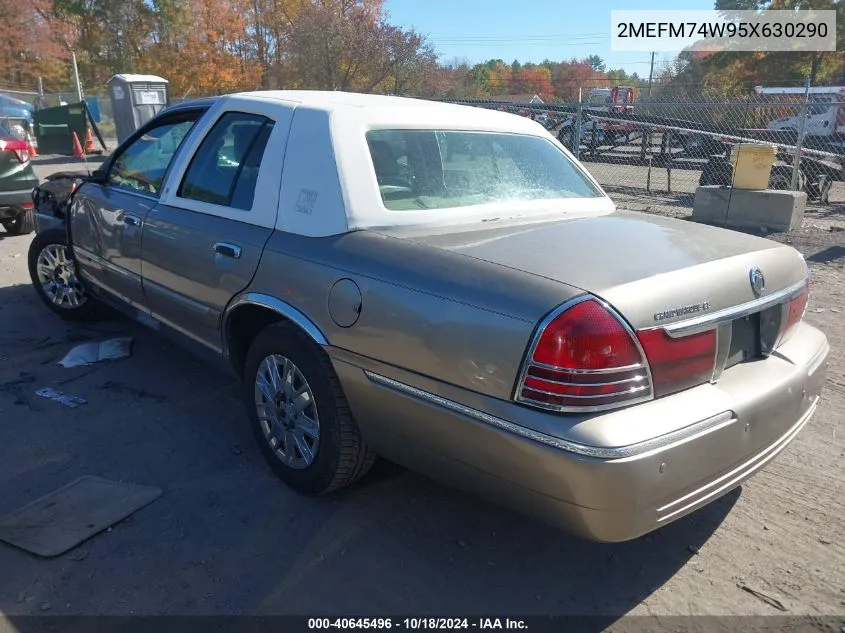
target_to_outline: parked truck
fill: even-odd
[[[845,86],[832,86],[830,87],[810,87],[807,96],[809,104],[803,133],[809,136],[845,136]],[[773,120],[768,125],[769,130],[780,130],[797,131],[799,127],[799,120],[802,114],[796,105],[803,103],[806,87],[765,87],[757,86],[754,91],[761,96],[772,96],[774,101],[784,103],[783,116]]]

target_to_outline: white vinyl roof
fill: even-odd
[[[498,131],[518,131],[535,134],[541,126],[525,117],[483,108],[405,97],[354,93],[337,91],[280,90],[237,93],[231,97],[281,101],[301,107],[327,112],[338,122],[348,119],[376,128],[389,121],[391,125],[405,123],[399,127],[422,128],[453,128]]]
[[[537,136],[552,142],[571,158],[571,154],[540,124],[528,118],[494,110],[411,98],[330,91],[258,91],[229,95],[214,105],[214,117],[224,110],[249,111],[249,107],[278,112],[278,121],[291,120],[284,154],[285,160],[280,193],[278,228],[301,235],[318,236],[332,235],[363,228],[409,226],[448,226],[507,216],[535,217],[564,212],[611,212],[616,208],[608,197],[563,199],[481,204],[463,207],[397,211],[387,209],[383,204],[366,138],[367,132],[374,129],[451,130],[507,133]],[[581,168],[583,174],[600,189],[594,178]]]

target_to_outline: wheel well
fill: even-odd
[[[230,362],[239,375],[242,375],[247,355],[252,342],[263,329],[272,324],[281,321],[290,321],[286,317],[268,308],[255,305],[245,305],[235,309],[228,319],[226,326],[226,336]]]

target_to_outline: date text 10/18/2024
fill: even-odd
[[[524,620],[518,619],[492,617],[488,618],[441,618],[431,617],[389,618],[308,618],[308,629],[315,630],[348,629],[384,629],[433,630],[448,629],[471,630],[528,630],[528,625]]]

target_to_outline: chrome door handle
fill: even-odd
[[[222,242],[214,243],[214,251],[219,254],[235,259],[241,258],[241,247],[234,244]]]
[[[128,225],[138,227],[142,225],[142,219],[137,216],[129,214],[125,214],[123,218],[123,222]]]

